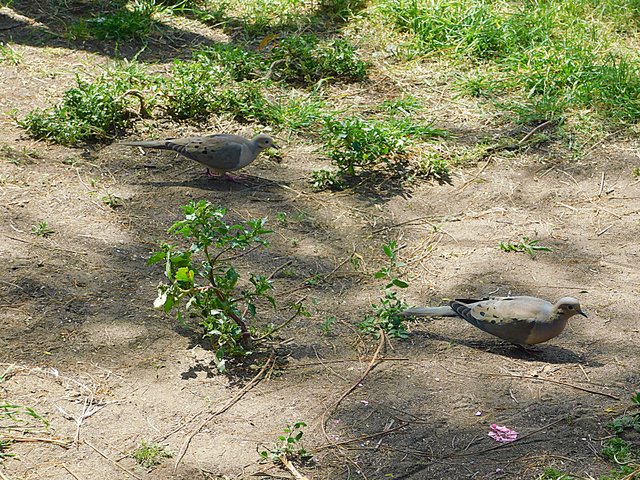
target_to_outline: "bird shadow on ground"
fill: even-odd
[[[148,185],[156,187],[183,187],[196,188],[200,190],[215,191],[232,191],[236,192],[245,191],[252,191],[259,188],[262,192],[266,188],[273,187],[277,188],[288,182],[278,181],[278,182],[260,177],[242,174],[240,179],[234,182],[223,177],[209,177],[205,175],[198,177],[184,180],[166,181],[158,181],[144,182]]]
[[[481,341],[453,338],[433,333],[419,332],[411,332],[416,337],[421,337],[426,339],[444,342],[455,345],[468,347],[477,350],[519,360],[530,362],[544,362],[552,364],[570,364],[579,363],[591,367],[602,367],[601,363],[593,359],[589,359],[585,355],[581,355],[560,346],[546,344],[539,347],[540,352],[527,352],[521,347],[512,344],[496,341]]]

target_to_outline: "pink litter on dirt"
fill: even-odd
[[[498,442],[505,443],[515,441],[518,437],[518,432],[510,429],[504,426],[500,426],[496,424],[492,424],[490,427],[490,431],[487,436],[489,436]]]

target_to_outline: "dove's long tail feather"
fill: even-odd
[[[400,315],[405,316],[415,316],[419,317],[426,316],[450,316],[454,317],[459,315],[449,306],[441,306],[439,307],[419,307],[411,308],[400,313]]]
[[[172,149],[168,146],[166,141],[132,141],[130,142],[121,142],[122,145],[133,146],[137,146],[150,148],[167,149]]]

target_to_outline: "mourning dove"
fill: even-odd
[[[560,334],[565,327],[570,317],[577,314],[587,317],[580,307],[579,301],[571,297],[563,297],[554,304],[539,298],[526,296],[513,296],[511,297],[493,297],[480,300],[466,299],[457,299],[450,302],[449,306],[414,308],[408,309],[400,314],[404,316],[443,316],[460,317],[480,329],[497,337],[525,347],[544,342]]]
[[[222,134],[217,134],[206,136],[197,136],[181,138],[172,138],[164,140],[122,142],[123,145],[169,150],[173,150],[186,157],[207,166],[207,174],[211,176],[210,169],[223,176],[228,172],[238,170],[252,163],[263,150],[270,147],[279,148],[270,136],[263,134],[258,134],[251,140],[238,135]],[[233,180],[235,177],[228,176]]]

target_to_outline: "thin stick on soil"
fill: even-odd
[[[82,480],[72,471],[63,463],[62,462],[62,467],[76,480]]]
[[[83,440],[83,444],[84,443],[94,450],[94,451],[120,469],[129,475],[138,480],[142,480],[142,478],[138,476],[126,468],[121,465],[117,462],[99,450],[94,446],[86,440]]]
[[[263,375],[271,364],[275,361],[273,354],[265,363],[261,369],[246,386],[241,389],[233,398],[220,408],[214,412],[213,412],[199,424],[187,435],[177,456],[173,471],[174,475],[175,474],[180,463],[186,452],[193,437],[215,417],[223,413],[236,403],[252,388],[261,380]]]
[[[5,476],[3,472],[0,469],[0,479],[5,480],[11,480],[6,476]]]
[[[385,336],[384,331],[380,330],[380,341],[376,350],[370,362],[364,372],[352,386],[346,390],[336,402],[325,410],[321,419],[321,427],[324,435],[328,442],[330,442],[331,446],[336,446],[337,444],[331,440],[326,431],[326,424],[329,416],[349,394],[353,392],[357,387],[375,367],[379,362],[379,355],[385,343]]]
[[[64,441],[55,439],[39,437],[34,437],[6,435],[0,435],[0,441],[8,440],[12,442],[33,443],[49,443],[60,446],[66,449],[68,449],[70,446],[69,442]]]
[[[291,461],[287,457],[284,453],[279,455],[279,458],[285,468],[290,471],[296,480],[307,480],[309,478],[299,472]]]
[[[406,427],[409,423],[403,423],[395,427],[390,428],[374,433],[366,435],[351,439],[345,440],[338,442],[334,442],[329,444],[321,445],[311,450],[313,452],[318,452],[324,450],[328,448],[332,448],[336,446],[347,445],[347,444],[359,442],[373,438],[380,437]]]

